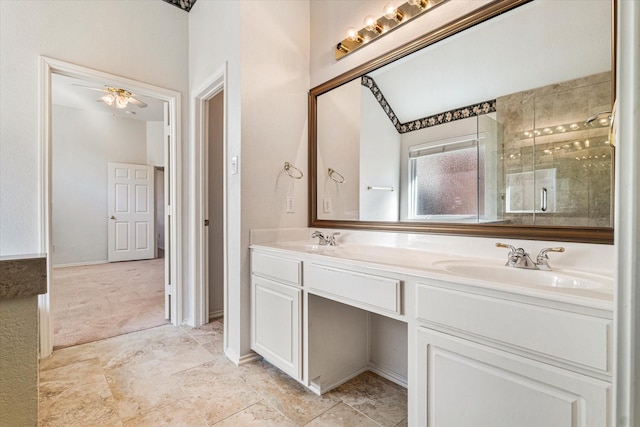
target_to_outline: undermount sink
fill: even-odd
[[[434,261],[443,259],[431,253],[414,250],[372,245],[347,244],[347,245],[339,244],[335,246],[326,245],[322,245],[306,242],[281,242],[274,245],[279,248],[304,252],[346,259],[377,263],[403,267],[416,267],[421,268],[429,265]]]
[[[304,242],[282,242],[275,245],[278,247],[284,249],[306,252],[311,253],[321,253],[335,251],[335,246],[320,245],[312,243]]]
[[[557,288],[568,288],[599,291],[600,292],[612,292],[614,282],[608,277],[592,274],[579,272],[534,270],[510,267],[501,265],[491,265],[467,263],[457,263],[449,262],[444,265],[444,269],[450,273],[471,278],[508,284]]]

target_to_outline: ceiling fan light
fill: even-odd
[[[113,94],[110,93],[100,98],[103,102],[109,106],[112,106],[114,102],[115,98],[113,95]]]
[[[128,98],[122,95],[118,95],[115,100],[116,106],[116,108],[122,109],[127,107],[128,102]]]

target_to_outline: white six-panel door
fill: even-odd
[[[152,166],[144,165],[116,163],[108,162],[108,169],[108,258],[109,262],[138,260],[155,258],[155,215],[154,192],[154,170]]]

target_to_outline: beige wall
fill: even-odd
[[[335,219],[350,220],[359,220],[360,156],[361,132],[361,94],[362,88],[359,78],[318,97],[317,104],[317,181],[318,191],[317,195],[318,219],[327,220]],[[328,167],[333,169],[344,176],[345,182],[341,184],[337,183],[328,176]],[[330,199],[331,212],[324,212],[323,203],[324,198]]]
[[[364,16],[371,15],[378,17],[382,15],[382,9],[389,0],[356,0],[348,1],[315,0],[311,2],[311,17],[310,28],[311,32],[310,81],[312,88],[334,77],[421,36],[439,26],[473,10],[489,2],[489,0],[457,0],[451,1],[397,29],[372,43],[345,57],[339,61],[335,61],[334,50],[337,43],[345,38],[347,27],[362,28]]]
[[[241,142],[241,134],[240,123],[241,119],[240,100],[241,92],[240,69],[240,2],[226,1],[197,1],[189,14],[189,83],[191,92],[198,90],[219,72],[226,70],[226,85],[225,89],[226,103],[226,140],[227,148],[225,161],[229,164],[231,158],[240,154]],[[227,297],[229,309],[226,314],[225,325],[227,332],[227,352],[232,351],[239,358],[242,323],[240,319],[245,316],[241,302],[243,297],[240,282],[240,260],[241,256],[240,237],[241,222],[240,211],[241,198],[240,189],[240,174],[233,175],[226,171],[227,221],[228,290]],[[196,161],[192,139],[188,147],[189,155]],[[189,189],[195,194],[199,189],[194,181],[189,181]],[[191,221],[191,216],[185,217],[185,221]],[[194,277],[188,277],[190,282],[194,281]]]
[[[52,176],[51,180],[52,192],[52,243],[54,247],[52,261],[54,266],[96,262],[106,262],[108,258],[108,219],[106,213],[108,209],[108,181],[107,166],[108,162],[146,164],[147,139],[145,122],[113,116],[109,113],[75,109],[54,104],[52,111]]]
[[[227,148],[226,161],[228,166],[232,157],[239,158],[239,174],[233,175],[226,171],[228,234],[228,280],[226,324],[227,332],[227,355],[236,360],[249,353],[250,286],[249,273],[249,234],[251,229],[306,226],[307,93],[309,87],[309,3],[305,1],[241,1],[198,1],[189,14],[189,33],[190,84],[192,92],[199,89],[221,69],[227,69],[226,104],[226,138]],[[292,162],[305,173],[304,179],[296,181],[293,187],[283,172],[284,161]],[[296,212],[291,214],[285,213],[285,200],[290,190],[296,201]],[[197,183],[192,182],[194,190],[198,192]]]
[[[37,295],[11,299],[0,299],[0,416],[2,425],[11,426],[37,426],[38,392],[38,360],[37,356],[38,340],[37,309],[38,299]]]
[[[40,222],[39,189],[40,185],[38,83],[38,57],[42,55],[187,93],[188,83],[188,51],[187,14],[172,5],[158,1],[94,1],[2,0],[0,4],[0,26],[2,33],[0,40],[0,136],[0,212],[0,254],[17,254],[43,252]],[[187,118],[187,103],[183,107],[183,116]],[[186,139],[187,133],[184,125],[182,137]]]

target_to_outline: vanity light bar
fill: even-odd
[[[424,13],[450,0],[409,0],[395,7],[396,2],[391,2],[384,6],[382,16],[376,20],[373,16],[369,15],[364,19],[364,27],[357,31],[354,27],[347,28],[347,37],[336,45],[335,52],[335,58],[338,60],[376,39],[383,36],[399,26]]]

